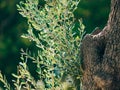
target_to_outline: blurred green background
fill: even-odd
[[[21,38],[20,36],[24,33],[26,33],[27,27],[27,20],[20,15],[17,10],[16,4],[17,4],[21,1],[19,0],[0,0],[0,70],[5,74],[6,74],[8,80],[10,80],[12,78],[11,73],[15,73],[17,68],[17,66],[20,60],[20,49],[23,48],[25,49],[29,47],[31,43],[26,40]],[[86,28],[85,29],[87,33],[90,33],[95,27],[99,27],[102,29],[105,25],[107,21],[108,16],[110,9],[110,0],[81,0],[81,2],[79,4],[78,8],[74,13],[76,18],[82,18],[83,20],[83,22]],[[30,49],[33,50],[35,49]],[[32,48],[31,46],[30,48]]]

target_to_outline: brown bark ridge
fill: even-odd
[[[82,90],[120,90],[120,0],[111,0],[111,12],[109,16],[109,18],[107,24],[101,32],[99,32],[91,34],[87,34],[84,38],[82,42],[81,48],[83,60],[83,69],[82,86]]]

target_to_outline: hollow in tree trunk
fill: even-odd
[[[120,90],[120,0],[111,0],[111,12],[109,16],[109,18],[107,24],[101,32],[96,32],[91,34],[87,34],[84,38],[82,42],[81,50],[82,50],[83,63],[83,67],[84,73],[83,71],[82,86],[83,90]]]

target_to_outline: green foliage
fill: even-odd
[[[72,86],[66,87],[67,88],[73,90],[74,85],[78,90],[80,90],[80,78],[82,73],[80,67],[81,64],[79,55],[80,53],[80,44],[84,30],[84,25],[82,24],[82,20],[76,20],[73,13],[75,9],[76,9],[79,2],[79,0],[45,0],[45,5],[40,7],[39,6],[39,1],[37,0],[26,0],[25,2],[21,1],[19,5],[17,5],[18,9],[20,13],[23,17],[27,18],[28,22],[28,27],[27,34],[23,34],[22,37],[25,38],[29,39],[29,41],[34,42],[37,48],[37,52],[33,52],[21,50],[21,61],[18,67],[17,74],[13,74],[13,75],[16,79],[17,80],[13,80],[14,84],[16,90],[26,89],[27,90],[63,90],[65,89],[63,84],[62,83],[66,81],[70,82],[69,81],[69,79],[65,79],[70,76],[70,81]],[[36,65],[36,70],[38,78],[38,80],[35,80],[31,75],[28,68],[27,63],[29,59],[33,61]],[[79,24],[74,23],[77,21]],[[3,80],[1,76],[0,78],[2,80]],[[7,84],[4,85],[7,87]]]
[[[10,90],[10,86],[7,81],[6,77],[1,74],[1,71],[0,74],[0,81],[4,86],[6,89],[6,90]]]
[[[20,36],[22,33],[26,33],[27,28],[26,19],[27,18],[23,18],[18,12],[16,8],[16,4],[21,0],[0,0],[0,36],[0,70],[1,70],[3,74],[5,74],[8,81],[9,83],[13,78],[11,74],[12,73],[16,72],[16,65],[18,65],[19,61],[20,54],[19,52],[21,47],[25,49],[25,48],[29,47],[31,52],[34,51],[35,51],[34,44],[26,39],[20,38]],[[81,16],[86,27],[85,30],[88,33],[92,32],[92,29],[93,31],[95,27],[100,27],[100,28],[104,27],[107,21],[110,7],[110,0],[81,0],[81,1],[78,6],[74,13],[76,19],[77,18],[81,18]],[[31,71],[33,76],[35,75],[32,69],[34,69],[33,65],[30,66],[31,62],[29,65],[30,67],[30,71]],[[45,2],[46,1],[40,0],[39,4],[41,4],[38,6],[44,6]]]

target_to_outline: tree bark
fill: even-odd
[[[92,34],[87,34],[84,38],[82,42],[81,48],[83,60],[83,70],[82,85],[82,89],[85,90],[120,90],[120,0],[111,0],[111,12],[109,16],[109,18],[107,24],[101,32],[97,32]]]

